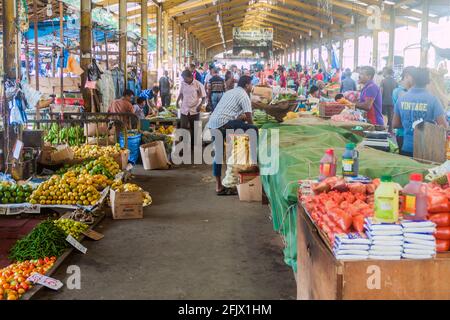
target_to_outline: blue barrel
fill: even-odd
[[[140,152],[141,133],[136,135],[128,137],[128,149],[130,152],[128,161],[132,163],[132,164],[136,164],[138,160]],[[120,133],[119,140],[119,141],[121,148],[125,148],[125,143],[124,138],[122,133]]]

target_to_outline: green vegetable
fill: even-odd
[[[58,257],[64,252],[67,247],[67,243],[65,240],[66,236],[64,232],[54,224],[52,220],[46,220],[37,225],[27,236],[17,241],[10,251],[9,259],[16,261],[20,261],[31,260],[54,256]]]

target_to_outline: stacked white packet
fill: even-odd
[[[336,259],[341,260],[363,260],[368,259],[369,253],[370,244],[370,240],[363,236],[357,233],[351,233],[347,234],[342,234],[336,235],[334,243],[333,250]]]
[[[433,222],[429,221],[415,221],[403,220],[401,224],[403,228],[404,238],[404,250],[401,258],[410,259],[428,259],[432,258],[436,253],[436,241],[434,235],[436,230],[436,226]]]
[[[403,252],[403,246],[404,240],[403,233],[403,229],[401,225],[396,223],[384,223],[376,221],[374,218],[366,218],[364,227],[367,236],[371,241],[371,245],[369,251],[369,259],[382,260],[400,260]]]

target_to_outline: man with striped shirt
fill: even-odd
[[[237,87],[224,93],[211,116],[207,126],[213,131],[220,132],[223,138],[225,138],[226,129],[238,130],[236,129],[241,129],[245,131],[252,129],[257,133],[257,127],[253,125],[252,112],[250,96],[253,87],[251,81],[251,77],[243,75],[239,80]],[[222,185],[221,175],[222,167],[222,158],[223,152],[218,152],[223,149],[222,140],[221,143],[215,143],[215,158],[213,164],[213,174],[216,179],[216,191],[217,195],[235,195],[237,191],[226,188]]]

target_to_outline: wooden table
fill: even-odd
[[[308,300],[329,299],[333,300],[362,299],[450,299],[450,253],[438,254],[435,259],[421,260],[380,261],[376,260],[344,261],[336,260],[323,236],[305,211],[303,207],[299,204],[297,215],[297,300]]]

